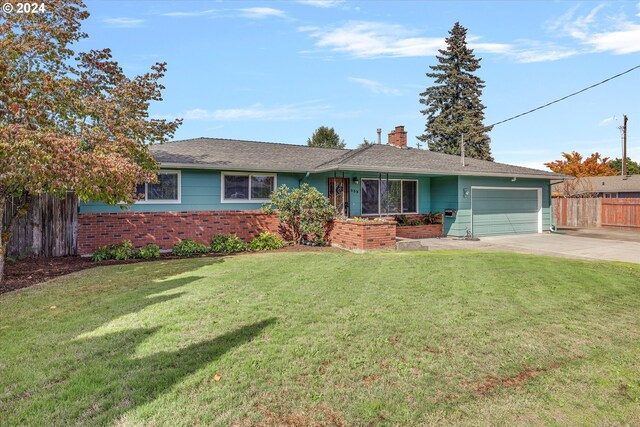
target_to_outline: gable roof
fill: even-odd
[[[454,175],[499,176],[562,179],[564,176],[549,172],[517,166],[468,158],[462,167],[460,157],[451,155],[413,148],[399,148],[386,145],[373,145],[356,149],[335,149],[286,144],[211,138],[198,138],[153,145],[149,148],[155,159],[164,167],[189,168],[204,168],[228,170],[293,172],[297,173],[341,171],[364,171],[396,173],[415,173],[437,175]]]

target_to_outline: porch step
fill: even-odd
[[[396,249],[400,251],[411,251],[424,250],[422,251],[428,250],[428,246],[422,244],[421,240],[417,240],[405,238],[397,238],[396,243]]]

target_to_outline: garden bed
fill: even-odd
[[[443,236],[443,224],[429,224],[427,225],[416,225],[400,226],[396,227],[396,236],[403,238],[419,239],[424,238],[438,238]]]
[[[443,220],[442,215],[438,212],[432,212],[434,213],[407,215],[399,215],[394,218],[397,224],[396,231],[396,236],[402,238],[418,239],[425,238],[438,238],[443,236]]]

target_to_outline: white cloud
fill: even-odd
[[[173,17],[188,17],[205,16],[210,15],[216,12],[218,10],[214,9],[209,9],[207,10],[183,12],[185,11],[170,12],[162,14],[162,16]]]
[[[624,15],[603,15],[606,4],[602,4],[593,8],[585,15],[577,15],[578,6],[572,8],[563,15],[549,24],[548,31],[570,37],[579,42],[589,50],[585,52],[611,52],[618,55],[640,52],[640,22],[629,21]]]
[[[397,89],[391,88],[388,87],[379,82],[365,78],[349,77],[349,80],[358,84],[375,94],[379,94],[393,96],[397,96],[401,95],[401,91]]]
[[[345,53],[356,58],[405,57],[434,55],[438,49],[444,47],[444,38],[414,37],[415,33],[400,25],[375,22],[351,21],[340,27],[310,31],[310,36],[316,39],[316,47],[328,49],[335,52]]]
[[[607,125],[612,124],[617,120],[616,116],[613,116],[602,119],[598,124],[598,126],[603,126]]]
[[[552,43],[544,43],[528,40],[518,40],[511,43],[494,43],[476,42],[481,38],[477,36],[469,36],[467,39],[470,47],[479,53],[487,53],[503,55],[509,57],[519,63],[526,63],[554,61],[572,56],[578,53],[575,49],[565,48]]]
[[[107,18],[103,19],[103,22],[112,27],[121,28],[133,28],[141,26],[145,21],[142,19],[131,18],[123,17],[117,18]]]
[[[261,19],[269,17],[286,17],[286,13],[282,10],[268,7],[254,7],[248,8],[239,9],[241,16],[246,18],[255,19]]]
[[[432,56],[438,54],[438,49],[445,48],[445,39],[438,37],[420,37],[417,32],[400,25],[375,22],[353,21],[339,27],[326,28],[310,27],[300,27],[297,31],[306,32],[316,40],[315,47],[327,49],[333,52],[343,53],[355,58],[368,59],[386,57],[411,57]],[[549,43],[543,44],[525,40],[508,43],[481,42],[479,36],[469,36],[467,40],[470,48],[481,54],[488,53],[506,56],[518,62],[524,63],[548,61],[552,61],[572,56],[578,53],[575,49],[565,48]],[[307,50],[303,53],[312,53]]]
[[[209,110],[198,108],[186,111],[182,116],[188,120],[219,121],[253,120],[268,121],[279,121],[298,120],[314,118],[325,114],[330,110],[330,106],[321,103],[317,101],[311,101],[302,103],[277,105],[275,106],[264,106],[258,103],[252,105],[248,107],[240,108]]]
[[[317,7],[325,8],[329,8],[337,6],[345,2],[343,1],[345,0],[297,0],[298,3],[304,4]]]
[[[507,54],[520,63],[529,63],[542,62],[555,61],[576,55],[580,52],[574,49],[558,47],[544,47],[546,48],[522,49],[517,49]]]

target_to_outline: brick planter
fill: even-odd
[[[396,222],[392,220],[378,221],[367,221],[363,222],[348,220],[334,220],[332,226],[331,230],[328,235],[328,239],[331,245],[356,252],[362,252],[370,250],[395,249],[396,245]]]
[[[427,238],[435,238],[443,236],[443,224],[428,224],[430,225],[406,226],[400,226],[396,227],[396,233],[397,237],[416,239]]]
[[[151,243],[157,244],[162,249],[171,249],[176,242],[185,239],[191,239],[208,245],[215,234],[237,234],[241,239],[249,241],[264,231],[278,233],[279,221],[277,216],[267,214],[261,211],[190,211],[188,212],[155,212],[143,213],[133,212],[111,213],[80,213],[78,219],[78,254],[83,255],[91,254],[98,247],[131,239],[134,246],[138,247]]]

